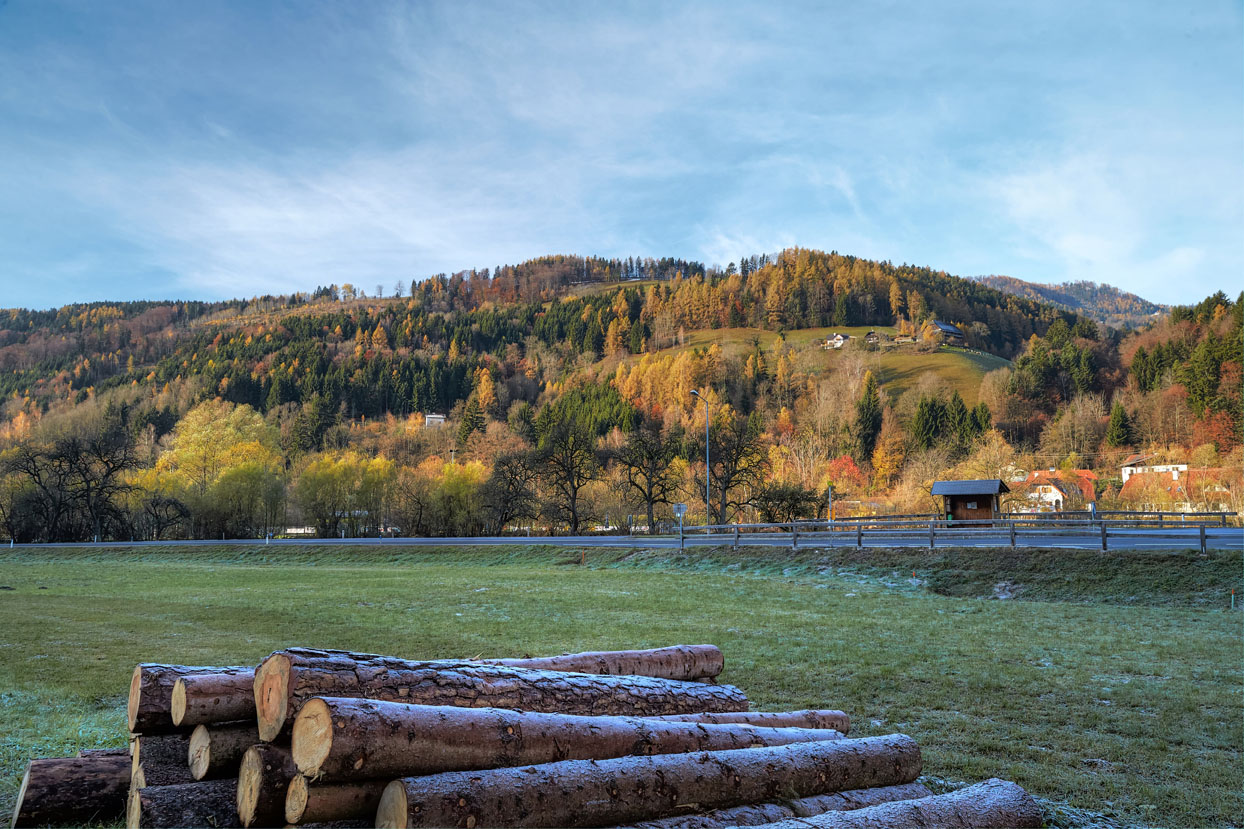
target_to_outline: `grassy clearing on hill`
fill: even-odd
[[[431,657],[524,654],[707,641],[721,645],[728,658],[724,680],[744,687],[756,708],[841,707],[851,714],[856,735],[905,731],[922,743],[926,774],[947,780],[972,781],[995,775],[1014,779],[1042,798],[1116,816],[1123,822],[1189,826],[1238,825],[1241,803],[1241,615],[1220,610],[1226,590],[1241,583],[1238,554],[1150,553],[1079,554],[1065,551],[809,551],[712,549],[679,554],[666,550],[587,550],[587,566],[578,566],[579,551],[555,548],[237,548],[6,551],[1,560],[0,605],[0,706],[5,727],[0,745],[0,811],[10,809],[25,759],[122,742],[124,692],[134,662],[252,663],[279,646],[306,644]],[[1000,580],[1022,585],[1018,601],[983,600]]]
[[[867,364],[877,372],[883,388],[895,397],[914,385],[924,372],[931,372],[952,389],[957,389],[970,408],[978,402],[980,381],[988,371],[1012,365],[1009,361],[994,355],[946,347],[931,353],[921,353],[913,345],[889,346],[866,354]],[[851,350],[850,344],[843,350],[823,349],[820,344],[835,331],[859,339],[872,329],[893,336],[895,329],[890,326],[857,326],[801,329],[786,332],[787,343],[799,354],[799,369],[816,375],[831,368],[836,360]],[[753,347],[753,341],[758,341],[762,349],[771,350],[777,338],[777,332],[754,328],[733,328],[729,329],[706,329],[687,332],[685,345],[661,350],[657,354],[674,353],[690,348],[701,348],[717,343],[726,356],[739,357],[747,354]],[[629,363],[637,363],[642,355],[627,357]]]

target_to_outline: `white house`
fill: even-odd
[[[1127,459],[1121,469],[1121,482],[1125,484],[1132,475],[1144,473],[1171,473],[1173,480],[1178,481],[1181,473],[1186,473],[1188,469],[1188,464],[1173,464],[1145,465],[1145,461],[1149,460],[1152,456],[1133,455]]]
[[[839,333],[835,333],[827,337],[823,347],[827,349],[839,349],[850,339],[849,335]]]
[[[446,421],[446,415],[442,414],[431,413],[429,414],[425,414],[425,428],[438,428],[444,425]]]

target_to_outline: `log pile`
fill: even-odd
[[[133,673],[128,703],[129,749],[83,751],[77,757],[32,760],[22,784],[11,827],[124,821],[131,827],[381,826],[386,827],[628,827],[648,829],[718,829],[729,826],[815,827],[984,826],[1041,826],[1040,808],[1016,784],[995,780],[936,796],[917,781],[922,767],[920,747],[902,733],[851,739],[849,717],[840,711],[753,712],[740,688],[716,683],[725,663],[719,648],[706,645],[530,658],[416,661],[363,653],[297,648],[275,652],[254,668],[140,664]]]

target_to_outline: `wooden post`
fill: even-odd
[[[1107,551],[1108,547],[1107,536],[1107,526],[1103,520],[1100,527],[1101,533],[1101,541],[1102,551]]]
[[[791,545],[792,549],[796,549],[798,540],[798,528],[792,524],[792,534]]]
[[[931,521],[929,527],[929,549],[934,549],[935,543],[935,521]]]
[[[1202,555],[1206,554],[1207,548],[1206,529],[1204,525],[1200,525],[1199,531],[1200,551]]]
[[[736,526],[734,530],[733,539],[733,545],[736,549],[739,545],[739,528]]]
[[[857,525],[857,534],[856,543],[857,549],[862,548],[863,537],[862,522]]]
[[[1009,529],[1010,545],[1013,550],[1016,546],[1016,530],[1015,526],[1014,521],[1011,521]]]

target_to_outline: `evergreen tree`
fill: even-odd
[[[865,374],[863,394],[856,407],[856,414],[853,432],[855,437],[857,457],[861,463],[871,460],[882,425],[882,412],[877,381],[873,373],[869,371]]]
[[[912,421],[911,430],[914,443],[918,448],[927,449],[934,447],[940,440],[944,431],[945,415],[945,405],[935,397],[922,397],[917,406],[916,412]]]
[[[1113,447],[1130,446],[1133,440],[1131,422],[1122,404],[1117,401],[1113,406],[1111,413],[1106,436],[1107,444]]]
[[[946,419],[945,426],[947,431],[956,438],[960,446],[965,446],[971,442],[974,437],[971,417],[959,392],[955,390],[946,408]]]
[[[485,427],[485,418],[477,397],[473,395],[469,398],[464,409],[458,432],[459,443],[464,446],[468,443],[470,436],[477,431],[483,432]]]

